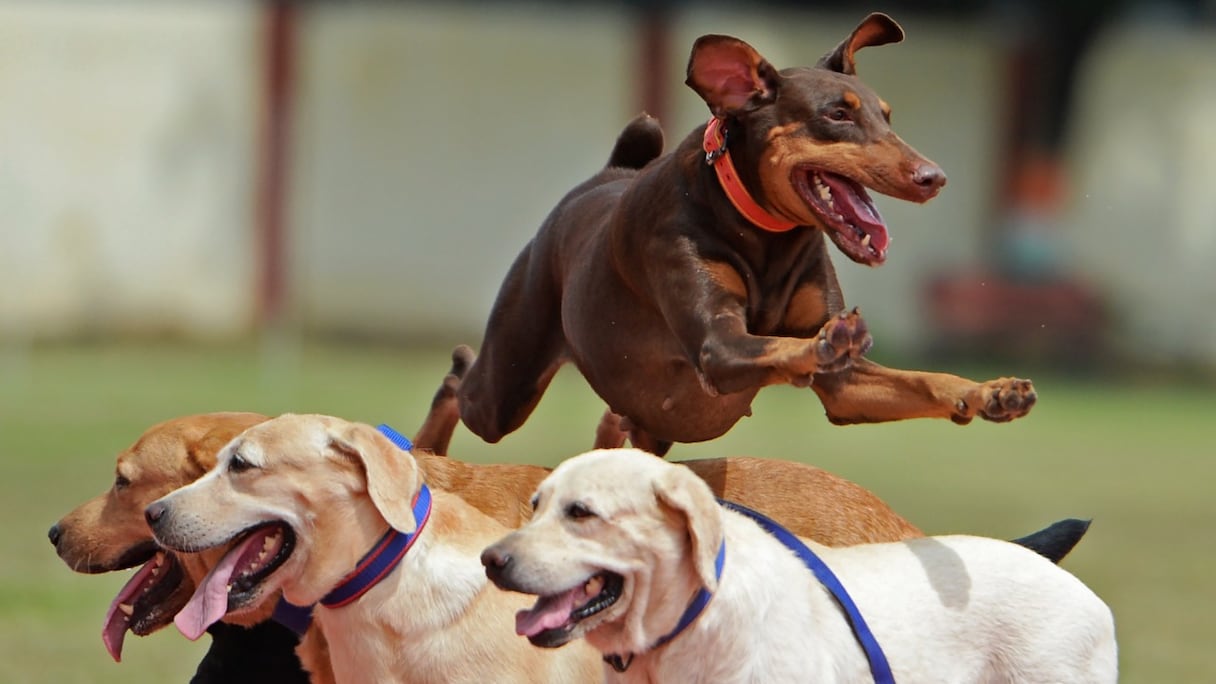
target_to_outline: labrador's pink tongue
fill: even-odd
[[[192,641],[201,637],[208,627],[226,615],[228,604],[228,585],[247,547],[252,542],[261,543],[261,539],[254,535],[256,539],[252,538],[228,552],[202,581],[186,605],[176,615],[174,621],[180,632]]]
[[[561,627],[568,623],[575,604],[576,598],[582,594],[582,587],[577,587],[559,595],[540,597],[531,609],[517,611],[516,617],[516,631],[518,635],[530,637],[546,630]]]
[[[120,590],[111,603],[106,615],[102,634],[103,644],[115,662],[121,662],[121,653],[126,633],[129,627],[128,616],[119,610],[119,606],[123,604],[131,605],[141,592],[143,586],[159,563],[159,553],[156,557],[144,564]]]

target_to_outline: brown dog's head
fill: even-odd
[[[709,486],[684,466],[673,464],[636,449],[610,449],[590,452],[562,462],[537,489],[533,520],[485,550],[482,556],[488,578],[500,588],[539,596],[534,608],[517,614],[517,632],[539,646],[558,647],[580,636],[604,653],[643,652],[675,626],[693,595],[703,587],[716,589],[715,561],[723,535],[718,507]]]
[[[777,70],[748,44],[731,36],[704,35],[695,42],[687,69],[687,84],[705,100],[714,116],[723,120],[737,171],[761,204],[773,213],[798,224],[823,228],[846,256],[861,264],[876,265],[884,262],[890,235],[865,188],[917,203],[933,198],[947,181],[941,169],[907,145],[890,128],[891,107],[856,76],[855,53],[862,48],[901,41],[904,31],[888,16],[875,12],[814,66]]]
[[[407,534],[416,529],[411,503],[422,483],[415,460],[372,427],[327,416],[287,414],[250,428],[221,451],[214,471],[150,504],[144,512],[159,544],[182,552],[205,552],[215,559],[190,600],[175,618],[180,630],[195,639],[211,624],[228,614],[238,614],[264,607],[277,592],[296,605],[314,605],[346,576],[388,525]]]
[[[217,452],[230,440],[250,426],[267,419],[262,415],[247,413],[213,413],[172,419],[149,428],[136,442],[118,455],[114,482],[107,491],[72,510],[50,529],[49,537],[63,561],[75,572],[102,573],[143,565],[112,601],[103,630],[103,640],[115,661],[120,658],[123,640],[128,630],[143,636],[167,624],[193,591],[193,583],[174,554],[160,550],[144,520],[144,508],[154,500],[197,479],[214,465]]]

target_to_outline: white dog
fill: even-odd
[[[685,468],[637,450],[598,450],[563,462],[537,489],[533,520],[486,549],[482,556],[488,576],[501,588],[540,596],[533,609],[518,612],[516,630],[537,645],[555,647],[582,636],[617,666],[605,668],[606,682],[874,682],[870,666],[839,604],[793,552],[747,517],[720,506],[707,486]],[[1075,577],[1034,552],[1013,543],[971,536],[945,536],[834,549],[805,541],[839,577],[882,647],[897,682],[1114,682],[1118,678],[1115,633],[1110,608]],[[711,594],[703,611],[681,632],[674,629],[702,589]]]
[[[479,551],[509,530],[450,492],[425,487],[415,458],[369,426],[325,416],[284,415],[248,429],[221,450],[214,471],[149,505],[145,514],[158,540],[168,548],[192,551],[219,547],[228,549],[176,619],[180,629],[193,638],[226,613],[247,611],[278,590],[295,605],[316,605],[315,618],[328,643],[333,672],[338,682],[472,684],[517,682],[565,684],[598,680],[599,663],[593,649],[561,654],[533,648],[510,634],[510,613],[527,605],[526,597],[503,593],[488,584],[478,560]]]

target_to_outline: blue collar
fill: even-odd
[[[714,594],[703,586],[692,599],[674,629],[656,641],[649,650],[654,650],[666,644],[679,635],[698,618]],[[602,659],[617,672],[623,672],[627,670],[635,655],[631,653],[625,658],[618,654],[605,655]],[[720,581],[725,558],[725,540],[719,548],[715,561],[715,577]]]
[[[334,608],[346,605],[363,595],[391,572],[405,555],[428,520],[432,506],[430,489],[423,484],[413,503],[413,514],[417,524],[413,533],[406,533],[390,528],[359,562],[354,570],[319,602],[323,605]],[[296,606],[281,598],[271,618],[302,636],[311,624],[313,606]],[[400,449],[408,452],[412,447],[410,440],[383,423],[377,429]]]
[[[719,499],[719,503],[729,509],[751,518],[797,555],[834,597],[844,611],[856,637],[865,652],[874,679],[877,684],[894,684],[894,678],[884,653],[855,604],[839,580],[826,564],[793,534],[771,519],[756,511],[736,503]]]

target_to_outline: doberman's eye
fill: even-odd
[[[582,502],[576,501],[569,504],[566,509],[566,516],[572,519],[583,519],[596,516],[596,514]]]
[[[240,473],[255,468],[255,466],[246,460],[238,453],[235,453],[228,462],[228,471],[234,473]]]
[[[851,115],[849,111],[842,107],[835,107],[829,111],[827,115],[830,120],[837,122],[846,122],[851,121]]]
[[[114,488],[119,490],[130,486],[131,482],[127,477],[121,474],[117,474],[114,483]]]

